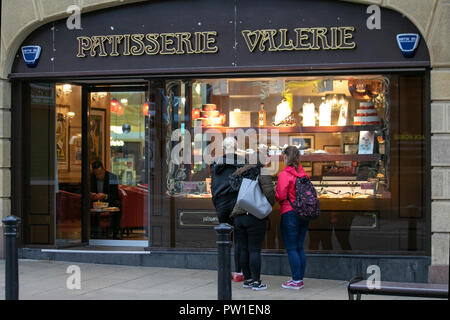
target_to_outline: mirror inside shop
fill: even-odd
[[[172,122],[171,130],[180,129],[182,133],[177,141],[186,146],[185,139],[190,139],[192,147],[192,161],[177,162],[170,158],[167,179],[167,195],[184,198],[211,198],[211,176],[208,166],[215,156],[209,157],[212,141],[230,136],[237,137],[237,153],[250,161],[255,155],[266,154],[271,164],[265,167],[272,176],[275,187],[277,175],[284,167],[282,152],[287,146],[294,145],[300,150],[302,166],[311,178],[320,198],[349,199],[390,198],[389,185],[389,144],[390,138],[389,111],[389,79],[383,76],[371,75],[354,77],[310,77],[210,79],[195,80],[188,82],[173,81],[166,84]]]

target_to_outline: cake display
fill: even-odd
[[[377,125],[381,124],[381,120],[374,106],[373,102],[362,102],[361,101],[360,106],[358,110],[357,108],[356,115],[354,118],[354,125]]]
[[[220,111],[216,110],[216,105],[212,104],[205,104],[200,112],[201,116],[196,119],[201,120],[201,126],[206,127],[213,127],[222,126],[225,124],[226,118],[224,114],[220,113]],[[197,110],[196,113],[198,112]]]

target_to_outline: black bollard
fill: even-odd
[[[18,300],[19,298],[18,266],[17,237],[17,226],[20,221],[20,219],[14,216],[9,216],[1,221],[5,226],[5,292],[5,300]]]
[[[232,296],[231,283],[231,249],[232,243],[231,234],[233,230],[233,227],[225,223],[223,223],[216,227],[215,227],[218,237],[218,241],[216,242],[218,245],[218,300],[231,300]]]

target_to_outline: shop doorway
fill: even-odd
[[[25,172],[24,208],[25,212],[24,227],[25,244],[46,245],[59,247],[76,246],[83,244],[107,246],[134,246],[147,247],[149,243],[149,163],[150,145],[148,87],[142,80],[139,84],[123,85],[96,85],[81,82],[31,83],[24,86],[26,115],[27,143],[23,146],[27,161]]]
[[[148,144],[150,140],[148,128],[149,111],[148,102],[148,87],[140,85],[132,86],[113,85],[115,86],[94,86],[84,87],[87,91],[87,119],[84,131],[86,135],[86,158],[88,162],[86,171],[88,175],[85,195],[86,199],[84,208],[86,220],[85,226],[89,240],[89,245],[134,246],[148,247],[149,185]]]

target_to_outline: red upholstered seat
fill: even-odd
[[[67,224],[78,223],[81,219],[81,203],[82,203],[80,194],[71,193],[66,191],[61,190],[56,193],[56,219],[58,225]]]
[[[148,216],[147,218],[148,211],[147,207],[148,195],[148,191],[142,187],[138,186],[119,186],[120,194],[122,201],[122,215],[120,227],[123,228],[146,228],[148,225]]]

